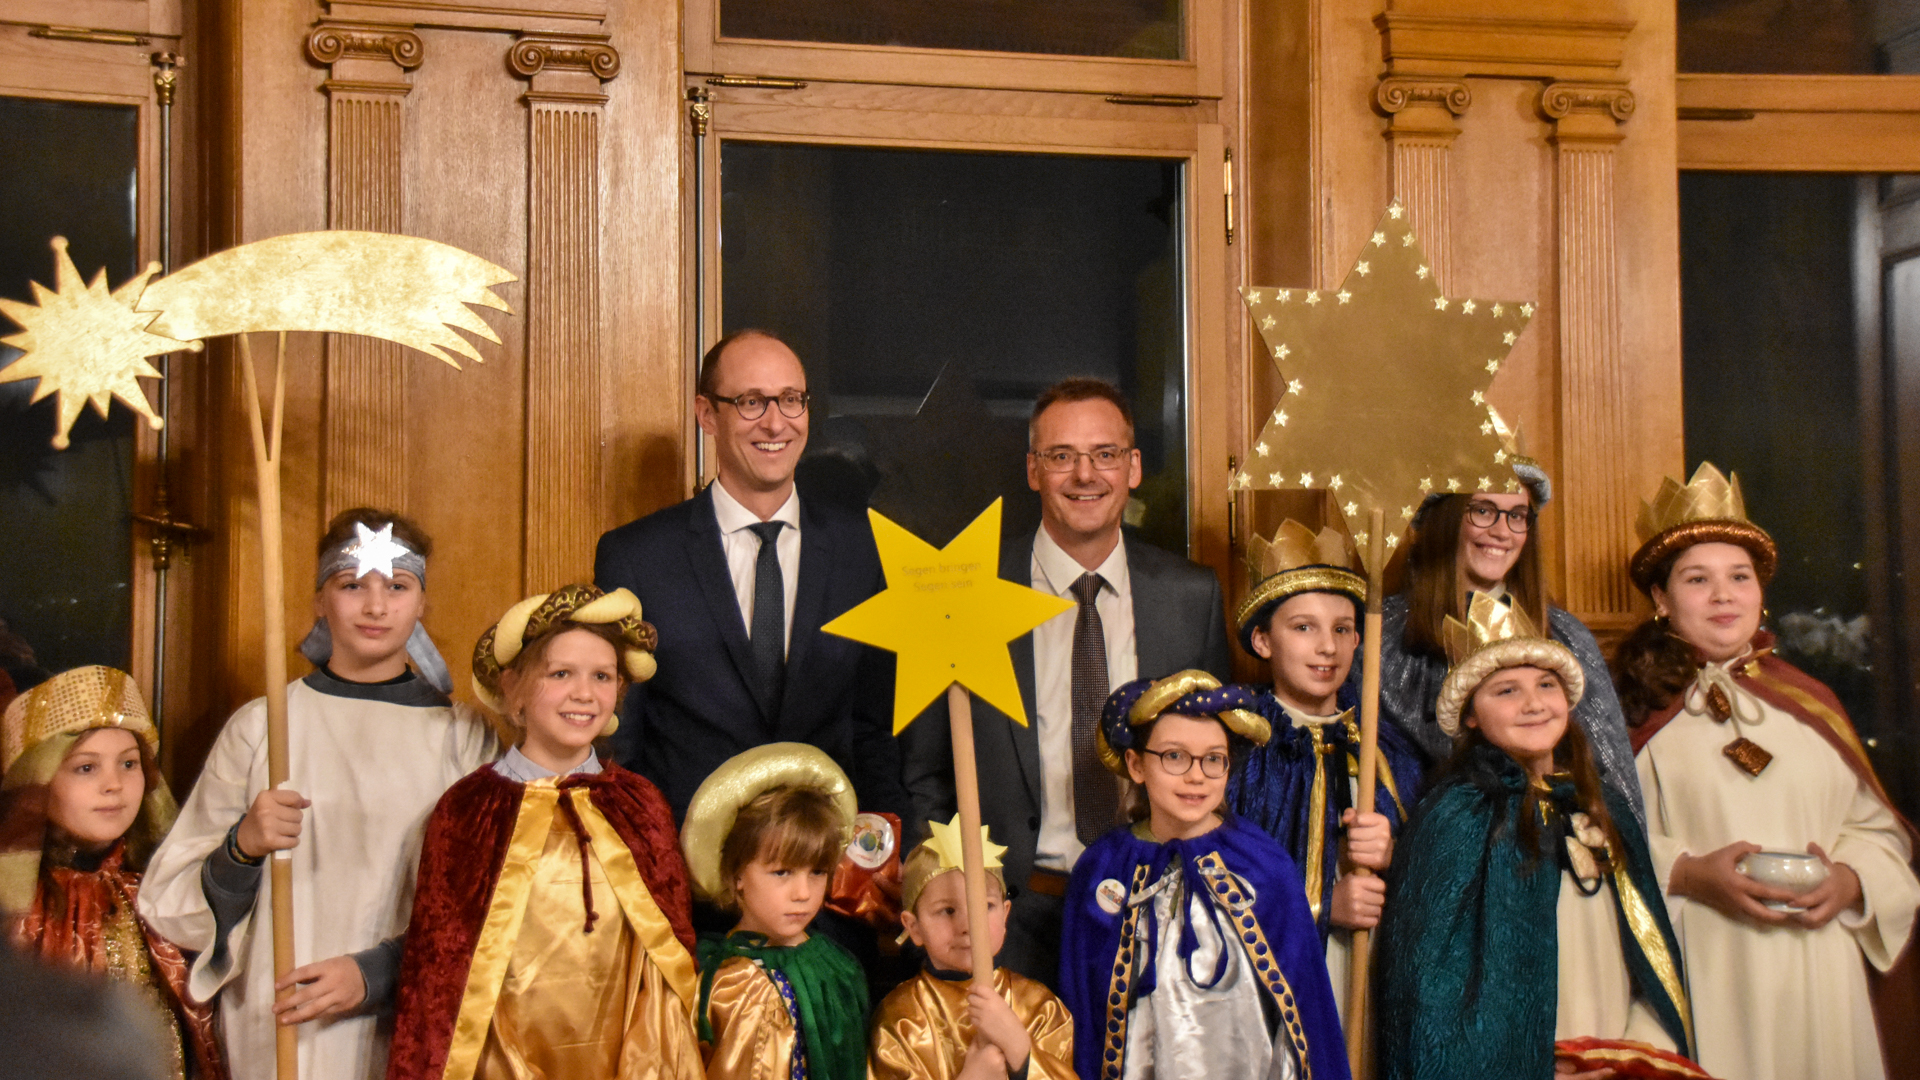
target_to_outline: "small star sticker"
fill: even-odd
[[[1427,493],[1433,491],[1433,484],[1431,478],[1422,478],[1419,484],[1419,490],[1423,493]]]
[[[1275,292],[1275,301],[1281,303],[1286,303],[1290,301],[1291,297],[1291,290],[1282,289]]]
[[[1477,491],[1487,491],[1491,490],[1492,484],[1491,478],[1483,476],[1478,479]]]
[[[1268,482],[1270,487],[1278,487],[1283,481],[1282,474],[1275,472],[1269,474]]]
[[[1457,493],[1460,489],[1460,483],[1457,479],[1449,477],[1446,482],[1446,487],[1448,491]]]
[[[1273,316],[1270,315],[1262,317],[1259,324],[1262,330],[1271,329],[1275,324],[1275,320]]]
[[[1490,359],[1485,366],[1488,373],[1497,373],[1501,362],[1497,359]]]
[[[1402,235],[1401,240],[1403,246],[1412,246],[1415,241],[1414,233],[1409,232]]]
[[[1364,531],[1354,532],[1354,538],[1357,545],[1364,548],[1368,541],[1368,532]]]
[[[1357,503],[1350,501],[1342,507],[1345,514],[1351,517],[1357,514],[1358,508]]]
[[[1411,520],[1415,512],[1414,506],[1408,505],[1401,508],[1401,516],[1403,520]]]
[[[1364,261],[1356,262],[1355,268],[1355,272],[1361,276],[1367,276],[1370,272],[1370,265]]]
[[[1235,477],[1236,484],[1239,488],[1244,489],[1248,487],[1249,481],[1247,473],[1244,470],[1237,473]]]
[[[1520,310],[1524,317],[1530,318],[1534,312],[1534,305],[1529,302],[1522,304]]]
[[[1497,464],[1502,464],[1506,463],[1508,456],[1506,451],[1503,448],[1495,452],[1494,459]]]
[[[1485,401],[1483,392],[1476,390],[1471,393],[1471,401],[1476,405],[1484,405]]]
[[[1506,482],[1505,487],[1506,493],[1517,493],[1519,489],[1519,481],[1515,478],[1509,478]]]
[[[1273,354],[1276,359],[1285,359],[1290,353],[1290,349],[1285,343],[1274,347]]]
[[[1249,305],[1259,305],[1262,301],[1262,292],[1259,290],[1249,290],[1246,294]]]
[[[1489,421],[1481,423],[1480,428],[1483,435],[1493,433],[1493,424]]]
[[[1304,301],[1309,305],[1317,305],[1320,301],[1320,297],[1318,291],[1309,291]]]
[[[1329,487],[1337,492],[1343,486],[1344,482],[1340,474],[1334,474],[1329,481]]]
[[[1492,315],[1499,318],[1503,313],[1504,305],[1496,301],[1491,310]]]
[[[1314,487],[1314,479],[1312,473],[1302,473],[1300,476],[1300,483],[1302,487]]]
[[[1392,550],[1396,548],[1399,541],[1399,536],[1391,534],[1385,539],[1385,544],[1388,549]]]
[[[1371,237],[1370,243],[1375,246],[1383,246],[1386,238],[1384,232],[1374,232]]]
[[[1351,295],[1348,291],[1342,290],[1336,294],[1340,304],[1347,304],[1351,298]]]
[[[394,573],[393,561],[412,553],[410,549],[393,539],[393,527],[391,522],[376,532],[362,523],[355,523],[356,541],[345,553],[356,560],[355,578],[363,577],[371,572],[378,572],[390,579]]]
[[[1416,268],[1416,276],[1422,280],[1426,279],[1430,273],[1430,268],[1425,265],[1421,265]]]
[[[1440,298],[1435,298],[1434,303],[1435,310],[1446,311],[1450,302],[1447,298],[1442,297]]]
[[[1262,441],[1257,443],[1255,447],[1257,456],[1261,457],[1265,457],[1269,455],[1269,448],[1266,442]]]
[[[1302,393],[1302,384],[1299,379],[1289,380],[1287,391],[1288,394],[1298,395]]]
[[[1387,212],[1390,219],[1398,220],[1404,215],[1404,208],[1397,202],[1390,204]]]
[[[1517,336],[1514,332],[1509,331],[1503,334],[1503,343],[1510,346],[1515,343]]]
[[[1472,314],[1475,309],[1475,301],[1471,299],[1467,299],[1462,304],[1462,314]]]
[[[1279,426],[1284,427],[1288,424],[1289,418],[1287,414],[1282,410],[1277,410],[1274,415],[1274,420]]]

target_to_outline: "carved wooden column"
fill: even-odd
[[[1540,111],[1554,123],[1558,249],[1559,372],[1560,504],[1567,537],[1563,601],[1570,610],[1601,624],[1628,617],[1634,608],[1630,583],[1622,571],[1630,551],[1632,520],[1639,493],[1628,490],[1627,450],[1630,436],[1620,341],[1619,269],[1615,245],[1616,215],[1615,165],[1621,125],[1636,107],[1631,89],[1619,83],[1549,82],[1540,99]]]
[[[1451,284],[1448,268],[1450,229],[1449,196],[1451,145],[1461,130],[1454,121],[1468,109],[1472,98],[1464,80],[1412,75],[1387,75],[1375,89],[1375,107],[1390,119],[1386,135],[1391,148],[1391,181],[1393,194],[1408,210],[1412,225],[1439,283]]]
[[[590,577],[592,554],[600,529],[602,429],[601,408],[599,149],[605,96],[600,85],[618,75],[621,60],[605,36],[523,33],[508,55],[512,70],[529,80],[529,208],[527,278],[527,346],[525,590],[533,593]]]
[[[323,21],[310,32],[306,44],[309,58],[332,69],[324,86],[329,98],[328,227],[397,233],[404,231],[403,153],[403,101],[411,89],[410,72],[423,62],[422,40],[406,26]],[[322,475],[324,479],[323,521],[341,510],[362,504],[406,510],[407,393],[401,345],[363,336],[329,335],[323,405]]]

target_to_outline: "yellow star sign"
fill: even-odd
[[[868,511],[888,588],[823,626],[824,631],[897,653],[894,729],[897,734],[949,685],[957,682],[1023,725],[1028,723],[1007,644],[1074,606],[1073,602],[998,577],[1001,501],[997,499],[944,548],[936,549],[874,510]]]
[[[1339,291],[1351,301],[1315,304],[1320,293],[1302,289],[1248,288],[1242,294],[1287,388],[1256,441],[1262,450],[1234,480],[1235,488],[1297,489],[1340,478],[1339,502],[1363,556],[1367,554],[1366,522],[1371,509],[1384,509],[1395,533],[1406,523],[1399,510],[1422,499],[1423,482],[1455,491],[1511,471],[1495,459],[1503,444],[1489,422],[1484,392],[1534,311],[1532,303],[1445,298],[1399,203],[1389,207]]]
[[[928,821],[931,835],[927,843],[940,859],[939,865],[942,870],[962,868],[963,864],[962,852],[963,828],[960,815],[956,813],[949,822]],[[983,869],[1002,868],[1000,856],[1006,852],[1006,846],[994,843],[990,840],[986,825],[980,825],[979,830],[982,847]]]

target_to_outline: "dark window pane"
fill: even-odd
[[[6,573],[0,576],[0,617],[34,656],[25,660],[15,642],[0,634],[0,662],[18,681],[35,682],[37,674],[95,662],[125,668],[130,656],[131,579],[130,484],[135,430],[128,410],[116,403],[103,421],[88,406],[72,429],[70,449],[56,452],[50,445],[57,417],[53,398],[28,405],[38,383],[30,380],[0,384],[0,537],[5,537]],[[114,288],[136,271],[137,110],[133,108],[0,97],[0,143],[9,149],[9,166],[0,173],[0,296],[31,302],[30,280],[51,288],[55,279],[50,237],[67,236],[73,261],[85,279],[104,267]],[[0,367],[21,355],[17,348],[0,345]],[[0,319],[6,335],[17,328]]]
[[[806,364],[817,400],[802,485],[871,504],[934,543],[943,543],[996,496],[1005,496],[1008,532],[1035,529],[1039,507],[1025,480],[1026,423],[1033,400],[1044,387],[1072,374],[1100,376],[1118,384],[1133,403],[1145,475],[1128,515],[1149,541],[1184,554],[1187,534],[1185,320],[1180,242],[1181,164],[1151,159],[885,150],[727,141],[721,151],[724,328],[762,327],[788,340]]]
[[[1880,0],[1679,0],[1677,7],[1678,71],[1697,73],[1782,74],[1868,74],[1917,70],[1913,63],[1920,40],[1913,32],[1920,24],[1911,5]]]
[[[720,0],[721,35],[729,38],[1099,57],[1178,59],[1183,56],[1182,27],[1184,17],[1180,0],[835,0]]]

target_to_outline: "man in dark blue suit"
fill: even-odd
[[[613,755],[660,787],[679,820],[698,785],[728,757],[767,742],[791,741],[813,744],[834,758],[854,783],[861,809],[910,814],[892,729],[892,656],[819,630],[821,626],[884,588],[884,577],[866,518],[796,493],[793,474],[807,441],[810,402],[804,368],[789,347],[766,333],[748,330],[727,336],[703,360],[695,412],[700,428],[714,439],[717,480],[692,498],[604,534],[598,546],[594,579],[601,588],[633,590],[659,635],[657,676],[632,688],[623,707]]]
[[[1019,726],[982,701],[974,706],[974,736],[983,819],[1003,853],[1006,881],[1025,892],[1011,908],[1000,964],[1056,987],[1062,902],[1068,875],[1083,848],[1122,822],[1118,787],[1095,755],[1094,728],[1111,689],[1137,677],[1162,678],[1184,669],[1205,669],[1224,681],[1231,674],[1221,591],[1213,571],[1123,533],[1122,520],[1128,498],[1143,476],[1129,403],[1115,387],[1096,379],[1074,378],[1052,386],[1037,399],[1030,423],[1029,486],[1040,493],[1042,525],[1034,534],[1002,542],[1000,576],[1076,602],[1076,606],[1011,644],[1013,666],[1030,724]],[[945,822],[955,811],[949,728],[943,704],[937,703],[906,731],[906,780],[922,816]]]

